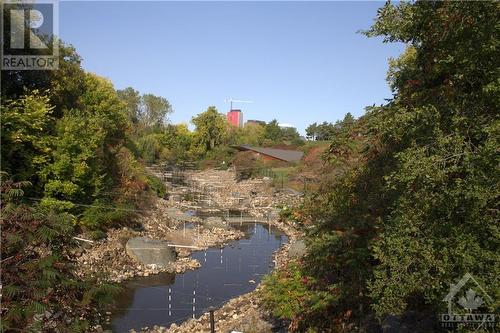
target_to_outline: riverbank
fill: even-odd
[[[280,268],[287,264],[290,259],[289,252],[291,244],[301,237],[301,232],[293,226],[279,218],[279,211],[276,206],[286,207],[297,204],[300,200],[300,194],[293,191],[271,188],[265,179],[254,179],[237,182],[232,171],[208,170],[191,174],[191,179],[198,188],[210,188],[211,199],[222,209],[230,209],[237,205],[242,209],[257,217],[270,217],[272,225],[286,234],[289,238],[289,242],[285,244],[275,252],[273,261],[275,268]],[[227,332],[232,330],[244,332],[272,332],[287,326],[275,320],[270,312],[264,309],[259,298],[259,291],[262,287],[260,283],[254,291],[239,296],[230,300],[219,308],[215,310],[214,314],[217,332]],[[210,322],[208,312],[195,319],[190,319],[179,325],[173,324],[167,327],[161,326],[145,327],[139,332],[154,333],[177,333],[210,332]],[[131,333],[137,332],[131,329]]]
[[[254,291],[239,296],[230,300],[219,308],[214,310],[214,315],[215,327],[217,332],[225,332],[236,331],[248,333],[257,333],[286,332],[286,328],[289,324],[277,320],[273,317],[271,312],[265,309],[259,298],[259,293],[263,284],[259,284]],[[210,333],[210,320],[209,313],[207,312],[197,318],[188,320],[179,325],[174,323],[167,327],[157,325],[152,327],[144,327],[141,331],[130,330],[130,333]],[[291,243],[287,243],[275,252],[273,261],[276,269],[283,267],[291,260],[289,253]]]
[[[200,265],[197,260],[187,257],[194,250],[223,245],[230,241],[241,238],[243,234],[239,231],[232,228],[227,229],[203,225],[194,220],[189,229],[185,228],[184,221],[170,217],[166,212],[172,209],[170,203],[163,199],[157,199],[153,206],[142,215],[137,221],[142,227],[141,232],[127,227],[109,230],[104,240],[94,242],[89,248],[79,250],[75,255],[77,264],[75,273],[80,277],[90,276],[96,277],[100,280],[118,283],[137,276],[146,276],[163,272],[181,273],[187,270],[196,269]],[[179,258],[170,265],[163,267],[144,265],[128,256],[126,252],[126,244],[129,239],[135,237],[145,237],[168,241],[176,244],[195,247],[192,249],[182,248],[176,249]]]
[[[192,207],[192,202],[188,200],[183,200],[175,202],[157,198],[150,208],[142,212],[136,223],[142,227],[140,231],[125,227],[109,230],[103,240],[95,241],[92,245],[83,247],[74,253],[76,264],[76,274],[81,277],[88,276],[96,277],[101,280],[113,282],[120,282],[134,277],[160,273],[165,271],[179,273],[199,267],[199,263],[193,259],[187,258],[192,251],[226,244],[231,241],[241,238],[243,234],[229,225],[219,224],[212,225],[208,223],[202,224],[200,218],[184,214],[178,207]],[[297,236],[296,230],[288,225],[279,221],[277,206],[296,203],[300,195],[296,193],[273,188],[263,179],[253,179],[237,182],[233,171],[208,170],[190,173],[189,177],[196,187],[212,187],[210,194],[218,210],[235,209],[245,210],[246,214],[257,217],[268,216],[271,224],[281,230],[291,239]],[[191,249],[181,248],[177,249],[179,259],[171,265],[162,268],[143,265],[128,256],[125,249],[126,242],[132,237],[148,237],[154,239],[170,241],[175,244],[195,247]]]
[[[189,257],[192,251],[216,247],[220,247],[243,236],[242,232],[230,226],[224,214],[220,217],[218,213],[231,210],[244,211],[246,216],[265,218],[269,224],[285,233],[292,242],[301,235],[294,227],[279,219],[279,207],[297,204],[300,200],[300,193],[274,188],[264,179],[253,179],[236,182],[234,172],[228,171],[208,170],[188,173],[187,184],[181,186],[180,191],[190,193],[201,188],[209,192],[210,203],[208,210],[214,216],[202,218],[195,212],[207,212],[207,207],[199,208],[200,202],[193,200],[193,195],[181,196],[179,201],[171,200],[157,199],[150,209],[143,211],[135,224],[141,227],[132,229],[127,227],[109,230],[105,239],[96,242],[74,254],[77,262],[76,274],[81,277],[88,276],[96,277],[100,280],[119,283],[138,277],[145,277],[163,272],[169,272],[178,274],[201,267],[196,259]],[[126,243],[132,237],[144,237],[168,241],[175,244],[195,247],[190,249],[176,248],[178,259],[170,265],[162,267],[143,265],[126,255]],[[253,327],[261,327],[263,332],[268,327],[272,327],[269,314],[263,311],[259,303],[256,291],[231,299],[218,310],[220,325],[239,327],[250,322],[241,318],[253,318]],[[174,332],[192,332],[204,329],[206,315],[202,315],[199,319],[191,320],[179,326],[172,325],[170,329]],[[288,244],[275,253],[274,265],[279,267],[286,259]],[[110,312],[100,316],[103,323],[110,324]],[[148,328],[152,332],[164,331],[168,328],[158,327],[156,331]],[[193,207],[199,207],[198,211],[192,211]],[[96,325],[96,332],[101,326]]]

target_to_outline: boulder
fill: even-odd
[[[192,222],[196,221],[196,217],[190,215],[185,213],[179,209],[175,208],[167,208],[165,211],[166,215],[171,218],[183,222]]]
[[[268,216],[271,221],[276,220],[278,220],[280,216],[280,209],[279,209],[274,208],[269,211]]]
[[[209,218],[205,219],[204,224],[208,227],[214,227],[226,229],[228,227],[227,224],[222,218],[218,217],[207,217]]]
[[[176,256],[175,247],[168,247],[168,242],[141,237],[136,237],[128,240],[126,244],[126,251],[129,256],[144,265],[156,265],[161,267],[176,261]]]
[[[303,240],[298,240],[290,244],[288,252],[289,257],[294,258],[299,258],[305,255],[307,250],[306,246]]]

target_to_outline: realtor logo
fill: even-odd
[[[441,324],[443,328],[447,328],[456,329],[460,327],[477,330],[482,329],[495,328],[495,315],[481,310],[486,308],[487,304],[493,303],[492,299],[477,281],[473,278],[471,274],[467,273],[455,284],[451,284],[449,292],[443,300],[447,303],[448,313],[441,315]]]
[[[1,65],[1,70],[52,70],[58,68],[59,54],[58,42],[57,38],[58,32],[58,5],[57,0],[39,0],[35,1],[21,0],[2,0],[1,3],[2,24],[0,24],[2,43],[0,51]]]

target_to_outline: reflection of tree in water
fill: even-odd
[[[253,224],[251,225],[247,223],[244,223],[240,225],[233,223],[231,226],[235,229],[236,229],[244,233],[247,235],[251,234],[253,231]]]
[[[255,223],[250,222],[245,222],[241,224],[235,223],[231,223],[231,227],[245,233],[245,235],[249,235],[253,233],[255,228]],[[271,224],[270,228],[271,230],[271,234],[274,238],[274,239],[279,241],[280,240],[286,235]],[[269,225],[266,223],[256,223],[263,226],[264,226],[266,230],[269,230]]]
[[[120,317],[126,313],[133,303],[136,290],[139,287],[145,286],[150,287],[162,287],[169,286],[174,284],[176,275],[172,273],[159,273],[161,274],[154,275],[147,277],[142,277],[134,278],[133,281],[126,281],[121,285],[122,289],[118,296],[116,298],[112,309],[113,313],[113,317],[117,318]]]

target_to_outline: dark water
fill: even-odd
[[[287,239],[285,235],[274,228],[259,224],[245,224],[235,227],[245,232],[246,237],[230,244],[222,249],[218,248],[211,248],[207,250],[193,253],[192,257],[200,261],[202,266],[198,269],[181,274],[164,274],[136,279],[123,283],[123,291],[117,300],[116,308],[113,312],[112,323],[113,332],[127,332],[132,328],[137,330],[143,327],[158,325],[167,327],[172,323],[180,323],[194,316],[198,317],[210,306],[217,307],[234,297],[254,290],[264,274],[268,273],[273,267],[273,254]]]

